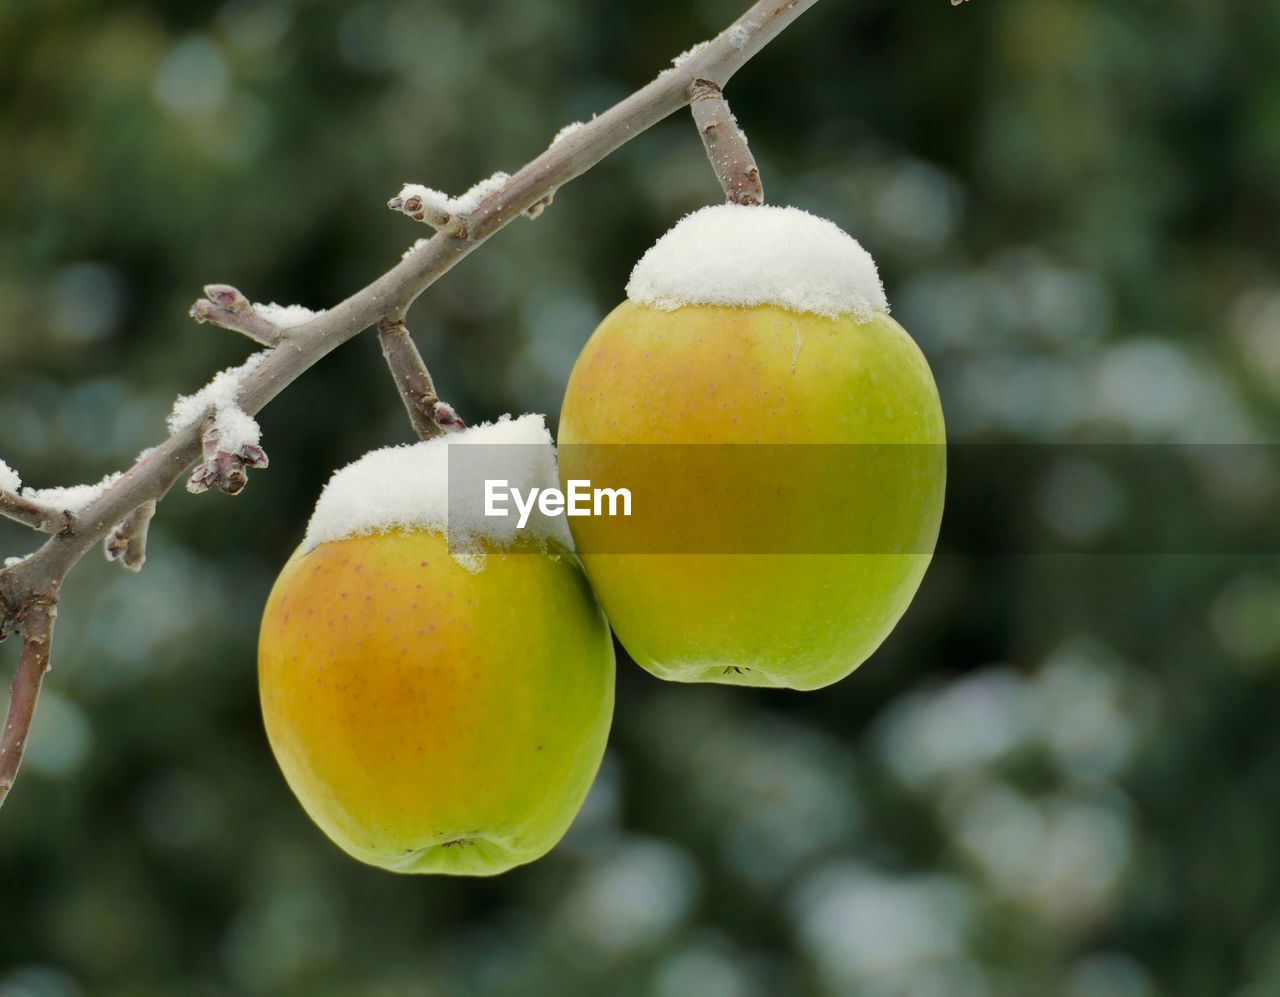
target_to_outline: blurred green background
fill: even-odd
[[[26,770],[0,816],[0,995],[400,995],[579,994],[733,997],[802,994],[1119,997],[1280,994],[1280,563],[1275,542],[1227,556],[1164,553],[1089,554],[1170,505],[1262,535],[1280,518],[1280,450],[1225,448],[1193,474],[1194,498],[1145,487],[1074,446],[1027,487],[953,488],[943,546],[915,604],[883,649],[849,681],[812,695],[663,685],[621,658],[615,734],[599,781],[569,838],[545,860],[489,882],[397,877],[353,863],[321,837],[288,793],[265,744],[255,695],[255,632],[264,597],[331,469],[410,433],[372,337],[363,336],[316,367],[261,418],[272,463],[240,497],[172,495],[154,525],[147,569],[136,578],[92,556],[70,580]],[[1275,443],[1280,415],[1280,5],[1265,0],[870,2],[824,0],[742,71],[728,92],[762,167],[768,198],[830,216],[877,256],[895,311],[931,358],[955,443]],[[98,479],[159,438],[171,400],[247,354],[245,340],[185,318],[203,283],[229,281],[256,299],[327,307],[383,270],[424,231],[382,206],[409,179],[453,192],[535,156],[561,125],[601,110],[738,14],[742,0],[363,2],[5,0],[0,14],[0,454],[36,487]],[[444,395],[473,421],[527,409],[555,413],[573,359],[645,248],[682,214],[721,195],[683,113],[634,141],[567,189],[537,222],[517,221],[428,292],[409,321]],[[1070,549],[1049,555],[1008,543],[1003,524],[1033,519]],[[0,554],[26,553],[30,536],[0,524]],[[5,682],[18,656],[13,640],[0,649]]]

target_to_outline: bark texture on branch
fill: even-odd
[[[463,239],[467,238],[468,228],[466,216],[452,212],[419,194],[410,194],[406,196],[397,196],[390,199],[387,203],[390,209],[401,213],[415,220],[423,222],[441,233]]]
[[[25,612],[21,621],[23,629],[23,645],[17,670],[12,683],[9,706],[3,729],[0,733],[0,806],[4,803],[19,771],[44,676],[50,667],[50,655],[53,626],[56,615],[56,603],[49,599],[34,603]]]
[[[282,330],[255,310],[249,300],[235,288],[225,284],[211,284],[204,288],[206,298],[197,300],[190,309],[190,316],[199,323],[209,323],[247,336],[257,342],[268,347],[277,345],[282,340]]]
[[[744,135],[731,112],[719,85],[707,79],[696,79],[690,88],[690,107],[709,159],[730,203],[749,205],[763,205],[764,198],[761,177]]]
[[[0,489],[0,515],[40,532],[55,534],[73,529],[74,525],[74,516],[67,511],[58,509],[45,503],[26,498],[14,492]]]
[[[404,321],[396,318],[385,318],[378,323],[379,338],[382,351],[413,427],[420,439],[427,440],[442,434],[444,430],[436,415],[436,408],[440,401],[432,379]]]
[[[127,569],[135,572],[140,571],[146,559],[146,544],[150,522],[156,512],[157,504],[155,500],[150,500],[132,511],[126,519],[109,533],[104,541],[104,553],[109,561],[118,561]]]
[[[248,482],[248,469],[266,469],[269,465],[269,458],[263,449],[255,444],[243,444],[231,449],[225,447],[215,421],[210,419],[205,422],[201,435],[201,447],[204,460],[194,469],[187,482],[187,490],[196,495],[215,488],[229,495],[239,494]]]
[[[329,310],[282,329],[257,312],[245,296],[225,285],[211,285],[191,310],[194,318],[240,332],[272,349],[242,378],[235,405],[246,414],[255,415],[326,354],[384,319],[402,320],[410,306],[427,288],[500,229],[521,216],[534,216],[550,203],[555,192],[621,146],[688,103],[694,80],[723,87],[733,74],[817,0],[761,0],[724,31],[639,90],[550,145],[541,155],[504,180],[465,213],[465,239],[451,222],[380,277]],[[191,482],[196,489],[215,485],[228,493],[240,490],[245,467],[266,465],[261,450],[225,455],[199,424],[188,424],[139,457],[138,461],[75,515],[74,529],[61,528],[37,552],[0,572],[0,632],[21,624],[27,634],[13,707],[20,713],[14,730],[23,734],[8,750],[19,755],[30,718],[21,724],[23,710],[32,709],[48,659],[53,604],[65,576],[88,551],[127,524],[134,511],[159,501],[204,457]],[[433,407],[436,424],[447,426],[458,420],[450,407],[437,401]],[[137,563],[141,564],[141,538],[135,525],[132,533]],[[5,506],[6,515],[32,517],[10,501]],[[129,534],[122,537],[128,564]],[[107,550],[121,545],[113,538]]]

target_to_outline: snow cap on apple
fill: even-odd
[[[889,305],[872,255],[833,222],[796,208],[723,204],[702,208],[686,216],[653,245],[635,266],[626,289],[631,302],[668,311],[689,305],[750,306],[766,305],[833,318],[848,314],[865,324],[877,312],[889,313]]]

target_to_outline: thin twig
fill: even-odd
[[[140,571],[146,559],[146,544],[150,522],[156,511],[157,504],[155,500],[150,500],[134,509],[123,521],[108,534],[104,541],[104,552],[108,561],[119,560],[126,569],[136,572]]]
[[[19,662],[11,687],[11,695],[4,727],[0,734],[0,807],[4,803],[20,768],[44,676],[50,666],[50,647],[57,604],[49,600],[35,603],[27,610],[23,618],[24,640]]]
[[[265,451],[257,444],[243,444],[233,450],[226,449],[215,417],[211,415],[205,419],[201,435],[202,461],[191,474],[187,482],[187,490],[194,494],[200,494],[214,487],[228,495],[240,494],[248,482],[248,469],[266,469],[269,465],[269,459]]]
[[[423,441],[442,434],[444,430],[436,416],[436,407],[440,402],[436,389],[420,353],[412,339],[403,319],[385,318],[378,323],[379,338],[383,354],[415,431]]]
[[[199,323],[207,323],[245,335],[257,342],[268,347],[277,345],[283,337],[282,330],[257,312],[247,297],[231,285],[211,284],[203,288],[206,298],[197,300],[190,309],[190,316]]]
[[[54,534],[74,530],[74,516],[68,512],[22,496],[14,492],[0,489],[0,516],[20,523],[40,532]]]
[[[690,90],[690,107],[709,159],[730,203],[748,205],[761,205],[764,199],[761,177],[744,135],[731,112],[719,85],[710,80],[700,78],[694,81]]]
[[[533,204],[525,210],[525,217],[534,220],[541,216],[544,210],[554,202],[555,190],[549,192],[541,199]]]
[[[434,202],[431,198],[418,193],[401,191],[401,194],[389,199],[387,206],[392,210],[402,213],[415,220],[423,222],[441,233],[463,239],[468,238],[468,216],[453,212]]]

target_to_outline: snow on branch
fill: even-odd
[[[25,497],[17,492],[0,488],[0,516],[19,523],[39,532],[55,534],[71,527],[73,519],[68,513]]]
[[[202,432],[202,461],[191,474],[186,485],[188,492],[200,494],[214,487],[228,495],[235,495],[243,490],[248,480],[247,469],[266,469],[269,465],[267,454],[256,442],[248,442],[257,437],[257,422],[238,409],[223,411],[209,419]],[[250,423],[253,428],[252,434],[247,430]]]
[[[419,184],[405,183],[398,195],[388,201],[388,207],[425,223],[443,234],[462,239],[469,238],[469,217],[486,197],[502,188],[511,179],[509,174],[499,171],[476,184],[463,194],[455,198]]]
[[[177,433],[199,424],[202,461],[191,474],[187,484],[188,491],[199,494],[214,486],[228,495],[238,494],[247,485],[247,468],[267,468],[269,461],[260,444],[260,426],[241,406],[239,397],[246,378],[262,365],[271,351],[263,351],[253,355],[241,365],[221,371],[201,390],[190,396],[180,396],[175,403],[168,420],[170,432]]]
[[[121,476],[120,472],[109,474],[97,483],[80,485],[43,488],[22,487],[20,479],[15,471],[0,462],[0,515],[23,524],[37,531],[62,536],[74,533],[80,511],[105,493]]]
[[[312,320],[320,314],[302,306],[253,303],[235,287],[223,284],[209,284],[203,289],[206,297],[194,302],[190,310],[191,317],[200,323],[207,323],[243,334],[265,346],[275,346],[284,338],[288,330]]]
[[[112,472],[96,483],[38,489],[26,487],[22,490],[22,497],[29,501],[58,511],[68,522],[68,527],[74,522],[74,518],[85,508],[106,493],[122,476],[121,472]]]
[[[3,472],[10,469],[0,462],[0,515],[44,534],[55,534],[69,528],[74,518],[68,513],[20,494],[20,484],[16,475],[11,479],[5,479]]]
[[[61,511],[22,495],[22,482],[17,472],[0,459],[0,515],[40,532],[56,533],[68,526],[67,516]]]

